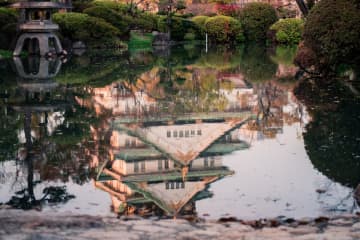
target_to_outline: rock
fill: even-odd
[[[324,223],[329,221],[329,218],[327,217],[321,216],[319,217],[314,220],[316,224],[317,223]]]
[[[360,231],[360,222],[358,222],[354,224],[353,223],[352,228]]]
[[[316,192],[320,194],[322,194],[326,192],[326,190],[322,189],[316,189]]]
[[[72,46],[73,49],[85,49],[86,47],[86,45],[81,41],[77,41],[73,43]]]
[[[233,217],[223,217],[219,219],[218,222],[224,223],[225,222],[234,222],[238,221],[237,218]]]

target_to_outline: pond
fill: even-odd
[[[353,197],[353,191],[360,182],[360,99],[353,86],[335,81],[316,83],[312,80],[302,81],[295,80],[298,70],[292,63],[297,48],[283,47],[269,48],[255,45],[243,46],[233,49],[219,47],[206,50],[202,46],[184,45],[166,49],[145,50],[88,52],[61,59],[27,58],[0,61],[0,207],[97,215],[123,216],[196,218],[215,219],[223,217],[236,217],[242,219],[272,218],[281,216],[298,218],[336,215],[358,211],[360,206]]]

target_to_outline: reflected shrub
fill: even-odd
[[[273,24],[278,20],[276,12],[274,8],[270,4],[264,3],[248,3],[241,12],[239,16],[240,21],[243,26],[246,39],[250,41],[262,41],[266,39],[266,34],[272,24]]]
[[[303,134],[306,151],[314,167],[329,178],[343,185],[355,188],[360,182],[360,150],[359,146],[360,130],[360,124],[358,120],[360,113],[360,103],[342,82],[333,80],[334,81],[319,81],[315,83],[308,81],[302,81],[299,86],[295,89],[295,93],[298,99],[305,103],[311,117],[311,122],[306,125],[306,130]]]
[[[281,19],[274,24],[270,27],[270,30],[275,31],[275,34],[276,42],[284,44],[295,44],[299,43],[302,37],[303,30],[304,26],[304,21],[301,19],[291,18],[287,18],[289,19]]]
[[[242,50],[240,64],[240,70],[244,75],[246,80],[253,82],[260,82],[270,80],[275,76],[277,69],[277,64],[273,62],[270,58],[268,53],[266,47],[259,45],[250,45],[243,48]]]
[[[233,18],[228,16],[216,16],[210,18],[206,20],[205,25],[205,30],[208,34],[209,35],[210,41],[219,42],[240,42],[244,40],[244,37],[242,28],[240,22]]]
[[[295,57],[296,56],[297,48],[296,46],[285,46],[279,45],[281,46],[277,46],[275,50],[275,54],[271,56],[271,58],[274,62],[279,64],[283,64],[287,66],[293,66]]]

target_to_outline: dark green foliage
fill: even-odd
[[[327,0],[325,1],[321,1],[315,5],[309,14],[305,23],[304,34],[305,45],[314,51],[321,62],[325,65],[330,66],[334,66],[340,63],[346,63],[359,62],[360,50],[360,7],[356,0]]]
[[[238,21],[234,18],[227,16],[217,16],[209,18],[208,18],[205,23],[205,30],[208,34],[210,39],[210,41],[221,42],[240,42],[244,40],[244,37],[242,28],[240,22]]]
[[[304,23],[302,19],[290,18],[286,18],[288,19],[281,19],[271,26],[270,29],[271,30],[275,31],[276,36],[276,40],[278,43],[287,44],[295,44],[299,43],[302,37],[303,30],[304,26]]]
[[[7,8],[0,8],[0,48],[3,49],[9,49],[12,41],[15,40],[16,36],[17,14],[15,10]]]
[[[172,17],[171,20],[171,39],[177,41],[182,41],[187,33],[193,33],[196,37],[197,40],[201,35],[201,31],[200,29],[193,21],[179,17]],[[166,32],[167,30],[167,17],[163,16],[161,16],[158,23],[158,30],[162,32]]]
[[[158,16],[154,14],[141,11],[134,9],[130,10],[131,6],[111,1],[94,1],[90,10],[86,9],[84,12],[92,16],[98,17],[104,19],[118,28],[122,33],[124,30],[120,28],[125,28],[128,34],[130,30],[135,29],[139,29],[143,30],[148,31],[156,30],[157,26]],[[112,16],[105,16],[109,14]]]
[[[269,29],[269,27],[273,24],[278,20],[275,9],[271,5],[264,3],[248,3],[245,7],[241,12],[239,17],[244,29],[244,33],[247,40],[252,41],[262,41],[266,39],[266,34]]]
[[[122,14],[111,9],[106,7],[100,6],[96,6],[85,9],[83,13],[87,14],[91,16],[104,19],[107,22],[111,24],[118,29],[121,35],[128,33],[130,29],[129,30],[129,25],[125,20]]]
[[[120,34],[119,30],[104,20],[100,18],[92,17],[86,14],[80,13],[57,13],[53,15],[53,19],[60,27],[60,31],[63,36],[68,38],[73,41],[79,40],[84,42],[86,44],[95,47],[119,47],[122,43],[117,39]]]
[[[83,12],[84,10],[85,9],[91,6],[92,4],[92,0],[73,0],[72,3],[73,8],[72,11],[75,12]]]
[[[315,4],[315,0],[307,0],[307,6],[309,10],[311,10]]]

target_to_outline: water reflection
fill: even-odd
[[[9,206],[24,209],[40,208],[45,204],[64,203],[75,196],[68,193],[66,187],[57,184],[43,185],[43,181],[54,181],[58,179],[67,180],[68,174],[73,174],[75,178],[81,178],[83,174],[76,168],[81,164],[79,160],[80,152],[78,156],[72,151],[71,140],[73,133],[67,135],[65,130],[59,133],[59,129],[65,128],[69,130],[74,123],[68,114],[76,108],[73,104],[73,93],[64,87],[60,87],[53,79],[61,68],[61,59],[48,60],[44,58],[30,58],[23,60],[16,57],[13,62],[17,78],[17,86],[5,89],[3,108],[6,120],[4,129],[8,129],[7,122],[14,120],[15,124],[11,130],[13,137],[9,138],[14,142],[6,142],[1,152],[6,152],[5,159],[14,159],[12,167],[4,169],[2,182],[8,182],[15,191],[13,196],[6,202]],[[73,129],[80,131],[85,129],[77,125]],[[14,147],[10,152],[7,147]]]
[[[352,129],[360,115],[353,109],[358,108],[358,100],[345,92],[335,94],[322,91],[309,95],[309,91],[293,93],[296,68],[291,62],[295,50],[286,48],[268,49],[256,46],[245,46],[234,50],[214,49],[207,53],[197,48],[175,48],[163,55],[149,52],[113,53],[90,53],[70,59],[65,64],[59,59],[46,60],[42,58],[16,59],[10,63],[1,64],[1,101],[0,172],[0,202],[19,208],[43,208],[46,212],[48,203],[58,211],[68,211],[91,214],[109,214],[108,208],[120,215],[203,217],[217,218],[227,214],[243,218],[275,217],[279,215],[298,217],[354,211],[355,207],[351,192],[360,181],[357,161],[359,133]],[[337,97],[332,103],[327,105],[326,94]],[[11,64],[16,73],[11,75]]]

